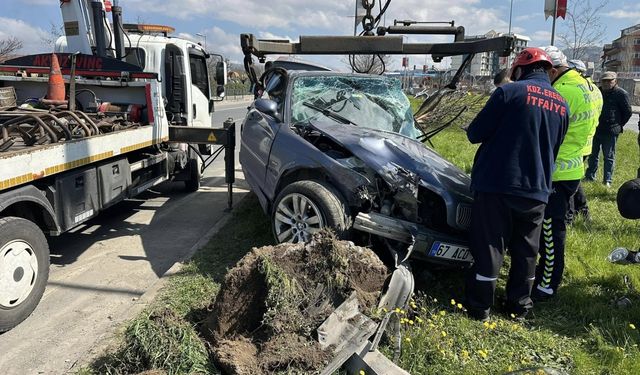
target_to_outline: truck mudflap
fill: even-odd
[[[353,229],[361,231],[406,244],[413,244],[414,250],[412,254],[414,258],[442,264],[466,267],[471,266],[473,259],[469,249],[469,244],[466,238],[447,235],[414,223],[373,212],[359,213],[354,220]]]

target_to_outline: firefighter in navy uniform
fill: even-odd
[[[488,318],[493,301],[496,284],[505,253],[508,248],[512,258],[507,287],[507,313],[524,316],[533,306],[530,295],[534,280],[541,228],[545,208],[550,192],[554,162],[568,126],[569,112],[564,99],[551,86],[547,72],[552,68],[551,59],[543,50],[536,48],[525,48],[516,58],[511,69],[511,77],[514,82],[496,89],[486,104],[469,126],[467,134],[470,143],[481,143],[476,155],[471,177],[474,197],[470,243],[470,249],[474,258],[474,263],[467,276],[466,289],[466,307],[471,317],[482,320]]]

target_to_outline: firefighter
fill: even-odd
[[[584,151],[590,144],[598,122],[603,102],[598,88],[580,74],[577,70],[569,68],[566,55],[554,45],[543,48],[551,58],[553,66],[549,73],[552,85],[566,101],[571,115],[567,132],[558,154],[552,179],[552,190],[546,209],[540,241],[540,257],[536,272],[535,290],[531,293],[534,300],[544,300],[557,295],[557,289],[561,282],[564,268],[566,233],[566,217],[571,198],[577,191],[581,180],[585,175]]]
[[[468,127],[467,134],[469,141],[480,146],[476,154],[471,176],[471,187],[474,193],[470,247],[475,262],[467,275],[465,307],[472,318],[483,320],[488,318],[494,298],[495,287],[505,252],[509,249],[512,258],[507,287],[507,313],[523,317],[533,306],[530,295],[534,280],[540,233],[545,208],[550,192],[554,161],[568,126],[569,112],[564,100],[551,86],[547,72],[552,68],[551,59],[543,50],[536,48],[526,48],[518,54],[511,68],[511,78],[514,82],[496,89],[484,107]]]

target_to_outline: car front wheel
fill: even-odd
[[[306,180],[292,183],[286,186],[276,198],[272,215],[272,227],[275,238],[278,243],[290,242],[294,243],[307,242],[311,240],[312,234],[326,227],[333,229],[340,238],[344,238],[348,232],[349,226],[347,207],[340,196],[332,187],[324,183],[317,181]]]

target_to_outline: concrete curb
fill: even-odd
[[[166,284],[168,277],[177,274],[182,268],[186,261],[190,260],[196,252],[206,245],[211,239],[215,235],[228,223],[232,216],[232,212],[225,212],[219,220],[190,248],[185,257],[179,260],[160,277],[131,307],[126,313],[126,315],[119,318],[114,330],[104,333],[96,342],[93,346],[88,349],[83,357],[84,359],[73,364],[66,373],[74,374],[81,368],[89,365],[96,357],[101,355],[111,348],[119,344],[119,339],[125,324],[137,316],[155,300],[159,293]],[[235,200],[234,207],[237,207],[248,195],[249,191],[241,192],[241,196]]]

